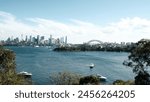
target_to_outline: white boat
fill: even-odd
[[[40,46],[38,45],[33,46],[37,48]]]
[[[107,78],[99,74],[95,75],[101,80],[99,81],[106,81],[107,79]]]
[[[95,67],[94,63],[92,63],[89,65],[90,69],[91,69]]]
[[[32,73],[24,72],[26,71],[22,71],[18,73],[18,75],[22,75],[27,77],[31,77],[32,75]]]

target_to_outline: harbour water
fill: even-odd
[[[42,85],[51,84],[49,79],[50,73],[54,73],[66,71],[68,72],[72,72],[83,75],[98,74],[100,74],[106,77],[107,77],[106,85],[107,84],[112,84],[112,82],[118,79],[125,80],[133,80],[134,76],[132,69],[122,65],[123,61],[127,59],[128,53],[120,52],[99,52],[101,51],[91,52],[58,52],[50,51],[48,48],[44,47],[40,47],[36,48],[34,47],[7,47],[14,51],[16,54],[16,60],[17,68],[17,72],[24,71],[25,71],[29,72],[33,74],[32,79],[34,83],[35,84]],[[91,71],[88,65],[92,63],[94,63],[95,66]]]

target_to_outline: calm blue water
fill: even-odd
[[[16,54],[17,72],[24,71],[30,72],[33,74],[32,79],[33,80],[35,84],[50,84],[49,77],[51,72],[52,73],[66,71],[73,72],[84,75],[95,74],[100,74],[107,77],[108,79],[106,83],[109,84],[118,79],[126,80],[133,79],[134,74],[133,74],[131,69],[126,67],[122,65],[122,63],[126,58],[127,60],[128,53],[110,52],[54,52],[44,47],[35,48],[33,47],[10,47],[8,48],[12,49]],[[94,63],[95,65],[95,67],[91,71],[87,65],[91,64],[89,63]]]

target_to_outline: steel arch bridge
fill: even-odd
[[[103,42],[99,40],[91,40],[89,41],[85,44],[89,44],[93,42],[98,42],[99,44],[103,44]]]

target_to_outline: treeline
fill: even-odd
[[[133,42],[131,45],[121,46],[108,46],[110,45],[103,46],[98,45],[100,44],[94,45],[81,44],[69,46],[61,46],[57,48],[54,49],[54,51],[103,51],[118,52],[131,52],[131,51],[135,46],[135,45]]]

